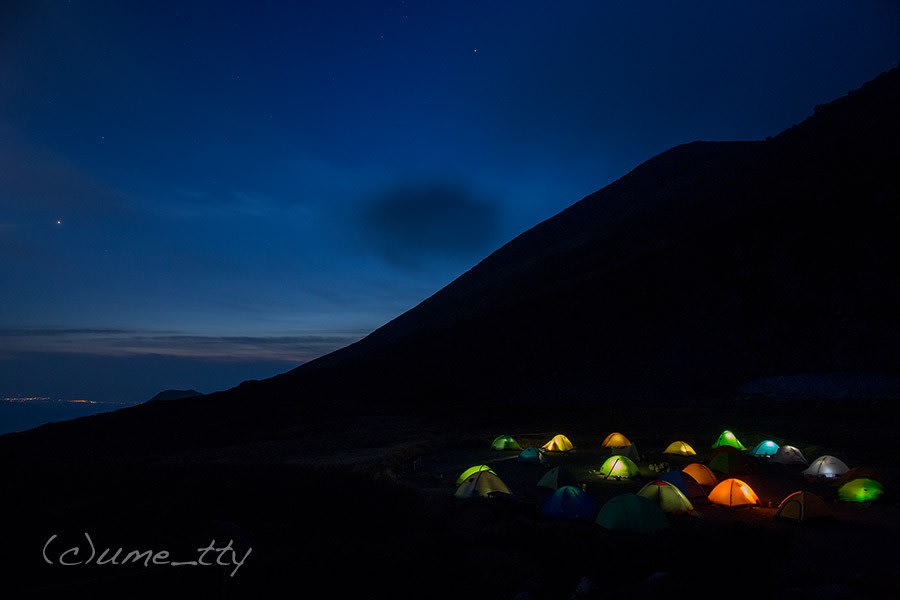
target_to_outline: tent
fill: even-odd
[[[739,479],[731,478],[723,481],[716,486],[708,496],[708,500],[713,503],[725,506],[734,507],[746,505],[759,505],[759,498],[749,485]]]
[[[809,492],[801,491],[797,491],[787,496],[779,505],[774,517],[804,521],[810,519],[831,517],[832,513],[824,501],[818,496]]]
[[[733,447],[739,450],[745,450],[746,448],[739,442],[734,433],[729,430],[725,430],[720,435],[712,447],[717,448],[721,446],[728,446]]]
[[[563,452],[572,450],[574,448],[571,442],[565,435],[560,434],[555,436],[542,447],[545,451],[558,451]]]
[[[603,447],[612,448],[617,448],[630,446],[631,442],[622,433],[614,432],[607,435],[602,444]]]
[[[620,455],[613,455],[606,459],[600,469],[600,475],[606,478],[626,478],[638,475],[640,472],[636,464],[628,458]]]
[[[537,486],[555,490],[565,486],[573,486],[577,485],[577,481],[570,471],[561,466],[557,466],[546,472],[542,478],[538,481]]]
[[[674,470],[661,475],[659,479],[667,482],[677,487],[686,497],[691,498],[704,497],[708,494],[699,483],[690,475],[682,471]]]
[[[494,439],[491,445],[491,450],[521,450],[521,448],[517,441],[512,437],[507,435],[501,435]]]
[[[640,460],[640,457],[636,448],[636,445],[633,444],[628,446],[613,448],[610,449],[610,455],[617,455],[624,456],[634,461]]]
[[[545,461],[543,454],[538,448],[531,446],[524,448],[518,455],[516,459],[522,462],[537,464],[543,464]]]
[[[839,459],[829,455],[824,455],[813,461],[808,468],[801,472],[806,475],[830,478],[834,478],[844,474],[849,470],[848,466]]]
[[[836,485],[840,486],[855,479],[862,478],[872,479],[884,485],[889,484],[889,477],[888,473],[880,469],[863,466],[850,469],[839,477],[835,483]]]
[[[695,450],[687,443],[679,440],[671,443],[663,452],[663,454],[667,454],[685,456],[692,456],[696,455]]]
[[[693,510],[693,506],[686,496],[674,485],[666,481],[660,480],[656,480],[645,485],[637,494],[654,501],[664,512],[678,514],[689,512]]]
[[[783,464],[797,464],[808,465],[808,461],[799,449],[793,446],[787,445],[781,445],[771,459],[771,462]]]
[[[719,482],[717,476],[705,465],[698,463],[691,463],[685,467],[682,471],[696,480],[701,486],[716,486]]]
[[[725,446],[718,447],[712,450],[709,456],[713,458],[722,454],[742,455],[742,452],[731,446]]]
[[[629,533],[650,533],[664,529],[669,526],[664,514],[657,504],[650,500],[632,493],[628,493],[613,497],[602,506],[594,522],[608,530]]]
[[[597,507],[593,500],[588,495],[578,488],[573,486],[563,486],[556,490],[541,506],[540,511],[543,516],[551,518],[567,520],[576,519],[593,519],[597,513]]]
[[[737,451],[730,452],[722,452],[712,457],[709,463],[709,468],[717,472],[728,473],[739,472],[745,468],[747,464],[747,459],[743,454]],[[733,450],[731,447],[729,450]]]
[[[883,493],[883,488],[881,483],[872,479],[866,478],[857,478],[839,487],[838,492],[838,498],[843,501],[854,502],[865,502],[877,500]]]
[[[506,485],[497,475],[490,471],[478,471],[467,478],[456,490],[455,496],[461,498],[469,498],[483,496],[489,496],[496,493],[511,494],[510,490]]]
[[[463,471],[461,475],[457,478],[455,484],[458,486],[466,479],[470,476],[480,471],[490,471],[496,475],[490,467],[486,465],[475,465]]]
[[[780,449],[779,445],[773,441],[769,440],[765,440],[756,445],[753,449],[748,452],[748,455],[756,457],[771,457]]]

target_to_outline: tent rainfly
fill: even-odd
[[[478,471],[467,478],[456,490],[455,496],[461,498],[486,497],[497,493],[504,494],[511,494],[510,490],[502,480],[496,475],[489,471]]]
[[[626,436],[618,432],[613,432],[606,436],[602,444],[603,447],[612,448],[619,448],[629,446],[631,446],[631,443]]]
[[[640,461],[640,456],[636,448],[636,445],[632,444],[632,445],[622,447],[614,448],[610,448],[610,455],[617,455],[624,456],[628,458],[633,461]]]
[[[571,451],[574,447],[568,438],[564,435],[558,434],[545,444],[542,447],[543,450],[550,451],[555,451],[562,452]]]
[[[859,478],[848,482],[838,488],[838,498],[843,501],[852,502],[867,502],[877,500],[883,493],[883,488],[881,483],[875,480],[867,478]]]
[[[753,449],[748,452],[748,455],[756,457],[770,457],[777,453],[778,449],[780,448],[778,444],[770,440],[765,440],[756,445]]]
[[[699,463],[691,463],[684,468],[683,472],[691,476],[702,486],[716,486],[719,482],[717,476],[713,473],[711,469],[704,465]]]
[[[699,483],[690,475],[682,471],[674,470],[661,475],[660,480],[669,482],[677,487],[686,497],[691,498],[706,497],[707,493]]]
[[[638,495],[652,500],[666,513],[680,514],[687,513],[693,510],[693,506],[686,496],[674,485],[666,481],[660,480],[656,480],[645,485],[638,493]]]
[[[696,455],[695,450],[687,443],[681,440],[670,443],[663,452],[663,454],[686,456],[692,456]]]
[[[835,478],[845,473],[849,470],[848,466],[839,459],[833,456],[828,455],[824,455],[813,461],[808,468],[802,471],[803,474],[813,476],[829,478]]]
[[[771,462],[783,464],[793,464],[808,465],[808,461],[800,450],[794,446],[786,445],[781,445],[771,459]]]
[[[546,517],[565,520],[582,519],[593,519],[597,513],[597,507],[593,500],[588,495],[578,488],[573,486],[563,486],[555,491],[541,506],[541,514]]]
[[[458,486],[466,479],[470,476],[478,472],[483,471],[490,471],[496,475],[490,467],[486,465],[475,465],[463,471],[459,477],[456,480],[455,484]]]
[[[747,465],[747,460],[744,454],[729,447],[722,447],[718,450],[728,450],[719,452],[713,456],[709,463],[709,469],[723,473],[731,473],[740,471]]]
[[[501,435],[494,439],[491,445],[491,450],[514,450],[519,451],[521,448],[518,442],[513,437],[506,435]]]
[[[574,476],[565,467],[557,466],[546,472],[542,478],[538,481],[537,486],[555,490],[565,486],[575,486],[577,482]]]
[[[629,533],[650,533],[665,529],[669,526],[663,511],[652,501],[632,493],[626,493],[612,498],[603,505],[594,522],[608,530]]]
[[[721,446],[730,446],[740,450],[745,450],[746,448],[740,442],[732,431],[728,430],[724,430],[713,445],[712,448],[717,448]]]
[[[528,463],[537,464],[543,464],[545,461],[543,454],[537,447],[529,446],[522,450],[517,457],[517,460]]]
[[[734,507],[748,505],[757,505],[760,503],[758,497],[749,485],[739,479],[731,478],[723,481],[716,486],[708,496],[708,500],[713,503],[724,506]]]
[[[798,491],[787,496],[779,505],[775,517],[778,518],[790,519],[803,522],[810,519],[831,517],[832,513],[824,501],[818,496],[812,493],[804,491]]]
[[[636,464],[628,458],[620,455],[613,455],[606,459],[600,469],[600,475],[607,479],[612,478],[628,478],[638,475],[640,471]]]

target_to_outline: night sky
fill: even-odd
[[[0,397],[31,395],[138,402],[167,387],[192,387],[207,392],[275,374],[355,340],[431,295],[506,241],[673,145],[694,140],[761,139],[800,121],[817,105],[847,93],[900,60],[900,2],[698,2],[313,2],[260,4],[220,2],[2,2],[0,29]]]

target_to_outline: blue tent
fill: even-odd
[[[658,479],[670,483],[678,488],[686,497],[691,498],[705,497],[707,493],[699,483],[690,475],[681,471],[674,470],[661,475]]]
[[[542,464],[545,460],[541,451],[535,447],[531,446],[522,450],[517,457],[519,461],[537,464]]]
[[[598,512],[598,508],[592,499],[578,488],[571,486],[564,486],[555,491],[541,506],[541,514],[546,517],[565,520],[578,519],[593,519]]]

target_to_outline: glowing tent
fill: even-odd
[[[500,435],[491,444],[491,450],[521,450],[520,446],[516,440],[510,436],[506,435]]]
[[[546,472],[542,478],[538,481],[537,486],[555,490],[565,486],[575,486],[577,482],[574,476],[568,470],[561,466],[557,466]]]
[[[842,485],[838,490],[838,498],[843,501],[854,502],[865,502],[877,500],[883,493],[883,488],[880,482],[867,478],[858,478]]]
[[[564,452],[572,450],[573,446],[569,439],[564,435],[558,434],[541,447],[547,451],[555,451]]]
[[[699,483],[690,475],[682,471],[674,470],[661,475],[659,479],[670,483],[678,488],[686,497],[691,498],[706,497],[707,493]]]
[[[631,493],[627,493],[612,498],[603,505],[594,522],[608,530],[629,533],[650,533],[667,528],[669,525],[663,512],[653,501]]]
[[[635,463],[626,457],[618,455],[613,455],[606,459],[600,469],[600,475],[606,478],[626,478],[635,476],[640,473],[639,469]]]
[[[499,493],[504,494],[512,494],[507,486],[497,475],[490,471],[479,471],[467,477],[455,492],[455,496],[461,498],[484,497]]]
[[[528,463],[537,464],[541,464],[545,462],[544,456],[538,448],[530,446],[522,450],[517,457],[517,460]]]
[[[695,451],[690,445],[683,441],[674,441],[663,451],[663,454],[686,456],[692,456],[697,455]]]
[[[653,501],[665,512],[677,514],[689,512],[693,510],[693,506],[686,496],[675,486],[666,481],[660,480],[656,480],[645,485],[637,494]]]
[[[477,465],[470,467],[463,472],[456,480],[455,484],[458,486],[466,479],[470,476],[480,471],[489,471],[493,473],[493,470],[489,466],[485,465]]]
[[[614,432],[607,435],[602,444],[603,447],[612,448],[616,448],[630,446],[631,442],[622,433]]]
[[[835,484],[840,486],[855,479],[864,478],[872,479],[884,485],[889,484],[889,475],[885,470],[862,466],[853,468],[849,470],[838,478]]]
[[[845,473],[850,469],[841,460],[829,455],[825,455],[818,458],[806,469],[801,472],[806,475],[830,478],[835,478]]]
[[[799,449],[793,446],[787,445],[782,445],[771,458],[771,462],[783,464],[795,464],[808,465],[808,461]]]
[[[748,452],[748,455],[756,457],[771,457],[780,449],[779,445],[773,441],[769,440],[765,440],[756,445],[753,449]]]
[[[729,430],[725,430],[720,435],[712,447],[717,448],[721,446],[729,446],[741,450],[747,449],[739,442],[734,433]]]
[[[563,486],[554,492],[542,505],[540,511],[543,516],[551,518],[567,520],[576,519],[593,519],[597,513],[597,506],[589,496],[578,488],[573,486]]]
[[[716,486],[719,482],[717,476],[705,465],[698,463],[691,463],[685,467],[682,471],[692,477],[702,486]]]
[[[810,519],[831,517],[832,513],[823,500],[818,496],[809,492],[801,491],[797,491],[787,496],[779,505],[775,517],[804,521]]]
[[[746,466],[747,460],[744,454],[730,447],[722,447],[717,450],[728,450],[716,453],[709,462],[709,468],[715,471],[726,473],[741,472]]]
[[[724,506],[734,507],[746,505],[759,505],[759,498],[749,485],[739,479],[731,478],[723,481],[716,486],[708,496],[708,500],[713,503]]]

